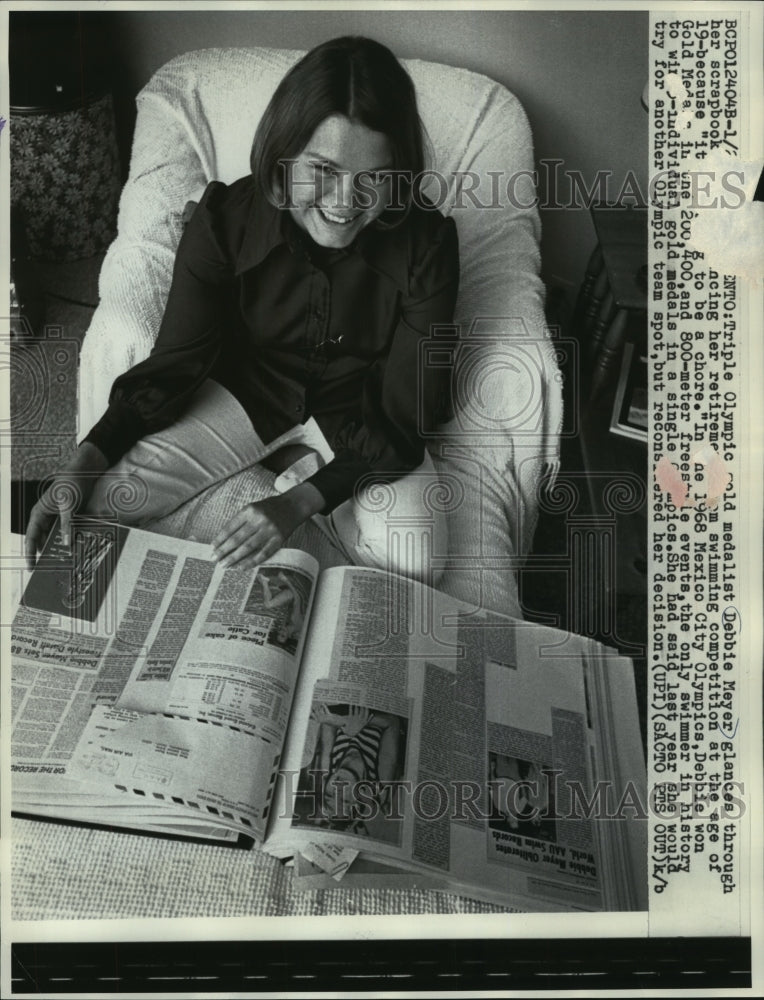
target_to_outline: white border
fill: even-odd
[[[281,939],[406,938],[536,938],[577,937],[586,938],[640,936],[648,934],[647,914],[474,915],[428,916],[426,922],[417,916],[351,917],[143,920],[13,922],[9,897],[10,844],[4,835],[0,847],[2,882],[2,994],[9,997],[9,942],[33,941],[257,940]],[[159,9],[168,11],[188,9],[289,11],[312,10],[475,10],[607,11],[614,10],[687,10],[694,16],[720,9],[720,4],[700,0],[691,4],[664,2],[581,3],[457,2],[409,3],[398,0],[369,0],[363,3],[333,2],[231,2],[189,4],[172,0],[166,3],[108,3],[108,12]],[[755,666],[747,731],[749,763],[758,779],[750,801],[752,830],[763,831],[761,756],[761,626],[749,630],[746,650]],[[754,943],[755,983],[764,983],[764,942],[762,840],[761,835],[751,843],[751,932]],[[753,70],[749,85],[761,92],[762,9],[754,2],[721,5],[723,9],[750,10],[754,28],[749,39]],[[9,166],[6,136],[0,134],[0,220],[6,233],[9,222]],[[3,2],[0,6],[2,36],[7,38],[7,14],[10,9],[78,10],[86,5],[75,2],[25,4]],[[758,419],[752,419],[749,445],[752,464],[761,467],[764,448],[760,394]],[[761,565],[757,558],[749,561],[750,606],[762,608]],[[8,697],[1,698],[2,758],[8,760],[10,703]],[[3,62],[0,72],[0,114],[8,120],[8,62]],[[762,546],[761,523],[750,524],[750,550],[760,557]],[[2,830],[9,830],[9,782],[2,782]],[[751,133],[760,137],[761,101],[751,101]],[[9,483],[10,456],[7,447],[0,449],[0,478]],[[8,421],[8,370],[0,372],[4,420]],[[0,536],[7,539],[10,521],[8,506],[0,501]],[[0,240],[0,268],[9,273],[8,240]],[[2,315],[8,316],[7,281],[0,292]],[[11,621],[5,588],[0,606],[4,622]],[[3,655],[3,693],[9,692],[7,655]],[[751,308],[760,322],[761,304],[751,297]],[[633,990],[622,995],[649,996],[652,990]],[[2,629],[3,653],[7,652],[8,629]],[[762,373],[761,343],[754,361]],[[677,922],[677,933],[687,933],[687,922]],[[729,989],[705,995],[741,995]],[[757,504],[762,510],[762,490],[759,482]],[[539,996],[558,995],[556,991],[542,991]],[[590,990],[580,990],[570,995],[589,995]]]

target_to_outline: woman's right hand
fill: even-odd
[[[71,459],[55,476],[43,495],[32,508],[25,537],[25,552],[28,569],[34,569],[37,554],[43,547],[57,516],[61,518],[62,539],[65,545],[70,545],[71,517],[86,505],[100,476],[108,467],[107,459],[96,446],[88,442],[83,442]]]

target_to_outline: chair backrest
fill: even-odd
[[[439,177],[431,176],[425,191],[448,214],[453,214],[457,222],[462,260],[462,291],[458,318],[469,325],[476,316],[510,316],[503,307],[514,299],[513,317],[524,317],[529,324],[544,322],[537,309],[543,294],[538,276],[540,227],[535,207],[527,207],[536,193],[529,175],[533,165],[531,137],[523,107],[504,87],[478,73],[414,59],[404,63],[416,86],[421,117],[434,152],[432,166]],[[291,50],[255,49],[209,49],[189,52],[170,61],[157,72],[138,97],[140,114],[172,114],[187,140],[187,149],[174,148],[174,155],[184,156],[188,197],[194,197],[213,178],[229,183],[248,172],[252,138],[259,120],[280,79],[303,53]],[[156,147],[145,151],[156,161]],[[193,149],[195,162],[188,155]]]
[[[456,221],[460,247],[461,277],[455,319],[465,338],[473,338],[488,361],[481,367],[480,386],[466,385],[465,396],[485,404],[486,418],[468,405],[464,419],[474,423],[479,433],[513,434],[520,420],[523,435],[542,435],[541,449],[550,458],[555,456],[561,409],[558,369],[544,319],[544,291],[539,275],[540,226],[534,198],[532,141],[526,116],[518,100],[505,88],[481,74],[413,59],[404,63],[416,87],[421,117],[432,147],[434,175],[425,191]],[[102,269],[102,301],[85,342],[80,384],[82,423],[100,413],[111,377],[148,355],[161,319],[187,200],[197,200],[210,180],[230,182],[248,173],[251,143],[258,122],[280,79],[302,52],[261,48],[214,48],[184,53],[161,67],[137,97],[138,111],[129,178],[120,201],[119,232]],[[97,340],[111,341],[116,356],[106,358]],[[523,368],[521,381],[508,382],[502,370],[518,372]]]

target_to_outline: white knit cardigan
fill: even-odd
[[[457,223],[462,273],[455,320],[460,329],[454,376],[455,417],[428,445],[443,482],[449,532],[449,553],[433,553],[446,568],[439,587],[455,596],[510,614],[520,615],[514,571],[531,544],[542,477],[556,467],[562,408],[560,374],[545,322],[539,267],[540,226],[534,200],[532,141],[526,117],[518,99],[492,80],[462,69],[416,60],[404,63],[415,84],[422,119],[432,147],[432,166],[445,181],[433,179],[426,191]],[[192,50],[162,66],[138,96],[138,113],[129,177],[121,197],[117,238],[106,255],[100,278],[100,301],[82,347],[79,390],[80,429],[83,436],[104,411],[113,378],[147,356],[156,337],[166,300],[186,202],[197,200],[211,179],[230,183],[248,172],[250,146],[258,122],[278,82],[302,52],[258,48]],[[209,541],[226,517],[246,501],[271,492],[272,476],[256,468],[214,488],[152,527]],[[321,534],[307,527],[296,540],[329,566],[342,560]]]

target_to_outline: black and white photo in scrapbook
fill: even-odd
[[[698,946],[681,970],[710,967],[714,938],[731,941],[729,972],[693,985],[744,991],[762,981],[755,954],[762,941],[762,409],[764,289],[763,13],[757,4],[441,3],[25,3],[3,0],[0,30],[8,55],[0,80],[0,203],[4,289],[0,538],[2,621],[2,995],[57,988],[23,971],[22,949],[65,943],[323,940],[635,941],[635,948]],[[670,989],[659,960],[646,958],[637,987]]]

